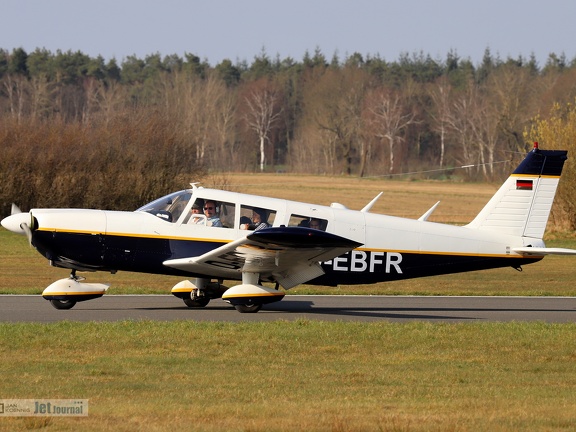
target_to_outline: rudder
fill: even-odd
[[[564,163],[567,158],[567,151],[561,150],[540,150],[535,142],[534,149],[528,153],[525,158],[471,223],[466,227],[482,230],[489,230],[514,235],[542,239],[551,209]]]

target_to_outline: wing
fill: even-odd
[[[208,275],[215,277],[238,279],[241,272],[259,273],[261,278],[276,281],[288,289],[324,274],[319,262],[327,261],[359,247],[361,243],[319,230],[300,227],[279,227],[277,228],[268,228],[253,232],[247,236],[222,246],[200,256],[169,260],[162,263],[166,266],[194,273]]]
[[[540,256],[547,255],[576,255],[576,250],[572,249],[562,248],[556,248],[534,247],[519,247],[515,248],[512,248],[512,251],[518,253],[522,255],[536,255]]]

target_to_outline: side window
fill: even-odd
[[[235,203],[221,202],[217,208],[217,214],[219,217],[223,227],[228,228],[234,228],[235,212]]]
[[[185,224],[194,224],[206,226],[230,228],[234,226],[235,210],[235,203],[222,202],[206,199],[198,198],[193,204],[188,215],[186,217],[183,222]]]
[[[319,218],[314,218],[309,216],[299,215],[292,214],[290,218],[289,225],[290,226],[304,227],[321,230],[325,231],[327,226],[327,220]]]
[[[276,211],[259,207],[243,205],[241,206],[240,221],[240,229],[256,230],[273,226],[276,215]]]

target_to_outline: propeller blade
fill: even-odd
[[[29,225],[26,223],[21,223],[20,226],[24,232],[28,240],[30,248],[31,246],[32,248],[32,232]]]
[[[18,214],[22,213],[21,209],[14,203],[12,203],[11,210],[11,215]]]

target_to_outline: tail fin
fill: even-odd
[[[564,163],[567,158],[567,151],[549,150],[539,150],[536,142],[533,148],[488,203],[467,227],[482,230],[489,230],[514,235],[541,239],[544,233]]]

